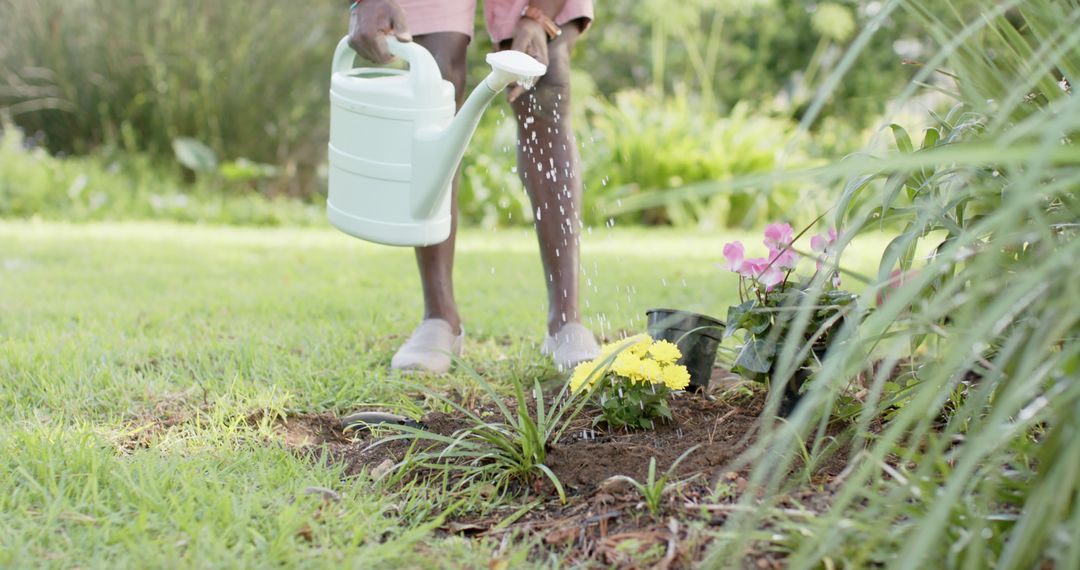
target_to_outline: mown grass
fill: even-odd
[[[366,477],[343,479],[340,469],[303,459],[279,443],[269,421],[249,422],[252,412],[344,412],[363,402],[399,403],[414,396],[397,392],[386,366],[393,351],[419,318],[418,287],[411,251],[365,244],[329,230],[220,228],[164,224],[75,225],[33,222],[0,222],[0,450],[0,566],[227,567],[345,564],[350,567],[484,566],[494,557],[521,565],[531,544],[516,540],[505,545],[436,536],[440,513],[452,505],[436,488],[412,487],[390,494]],[[723,242],[743,235],[600,229],[584,240],[585,293],[594,330],[642,330],[644,309],[660,304],[721,314],[736,292],[731,277],[713,266]],[[487,379],[505,388],[515,376],[529,381],[556,375],[537,350],[544,323],[542,276],[531,231],[465,233],[458,252],[458,295],[470,337],[466,360]],[[327,487],[342,495],[339,503],[303,493],[310,486]],[[473,383],[461,372],[435,385],[468,389]],[[460,509],[497,509],[472,497]],[[866,258],[872,268],[877,242],[869,241]],[[169,418],[186,419],[167,429],[154,423]],[[529,562],[557,565],[558,555]]]

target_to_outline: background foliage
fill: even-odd
[[[204,0],[0,0],[0,106],[27,135],[26,144],[42,146],[54,154],[89,154],[100,159],[101,169],[125,168],[131,155],[146,156],[169,186],[211,180],[214,193],[286,196],[316,202],[323,193],[329,53],[346,26],[345,3],[329,0],[310,2],[267,1],[254,9],[247,3]],[[853,78],[808,136],[797,137],[795,127],[823,74],[834,66],[855,32],[880,6],[879,2],[847,1],[816,3],[788,0],[662,2],[615,0],[597,3],[597,22],[577,49],[575,84],[579,133],[589,187],[589,223],[604,223],[608,217],[597,207],[639,190],[660,189],[772,169],[785,160],[777,151],[794,139],[793,159],[797,165],[811,155],[856,148],[862,131],[904,83],[907,73],[894,43],[908,36],[902,21],[891,21],[855,61]],[[527,222],[529,210],[512,169],[512,130],[495,111],[488,113],[465,163],[466,190],[462,205],[468,219],[486,224]],[[667,205],[631,219],[648,223],[752,224],[765,215],[790,215],[805,188],[790,187],[763,205],[740,195],[697,203]],[[33,212],[8,207],[0,215],[66,217],[61,195],[45,201],[57,209]],[[470,59],[474,82],[484,71],[482,57],[491,44],[479,29]],[[102,203],[100,216],[124,217],[137,214]],[[23,193],[47,193],[52,189],[34,187]]]

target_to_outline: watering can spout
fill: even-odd
[[[417,201],[414,214],[421,218],[432,215],[449,196],[450,182],[479,123],[483,113],[497,94],[514,82],[530,87],[547,70],[545,66],[526,54],[515,51],[503,51],[487,55],[487,63],[493,67],[491,73],[474,89],[448,126],[443,128],[428,126],[417,130],[415,137],[415,173],[424,191]]]

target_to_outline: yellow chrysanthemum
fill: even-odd
[[[655,342],[647,335],[637,335],[602,347],[600,355],[597,359],[580,364],[575,368],[570,380],[570,390],[575,393],[594,384],[609,372],[637,383],[652,384],[663,384],[674,389],[683,389],[689,384],[689,376],[685,367],[673,365],[674,361],[681,357],[681,353],[675,345],[666,341]]]
[[[611,369],[613,373],[619,376],[633,379],[640,369],[641,359],[633,354],[629,350],[625,350],[616,356]]]
[[[665,340],[661,340],[656,342],[649,348],[648,352],[650,356],[657,361],[664,364],[670,364],[675,362],[682,356],[681,352],[676,345]]]
[[[642,358],[646,355],[653,343],[653,339],[648,335],[643,334],[641,335],[637,335],[626,340],[628,344],[627,350],[631,353],[640,358]]]
[[[690,377],[688,370],[685,366],[672,364],[664,367],[662,372],[663,382],[668,388],[675,390],[683,390],[689,385]]]
[[[643,383],[663,383],[661,365],[653,359],[642,359],[636,380]]]
[[[602,357],[595,360],[582,363],[576,366],[570,380],[570,386],[571,392],[576,393],[583,388],[594,384],[603,374],[603,370],[599,370],[604,361]]]

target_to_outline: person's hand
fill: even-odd
[[[393,35],[401,42],[411,42],[412,38],[408,31],[405,14],[395,0],[362,0],[351,12],[349,28],[350,46],[363,58],[378,64],[386,64],[394,58],[389,51],[386,40],[386,35]]]
[[[529,18],[521,18],[515,28],[510,49],[523,52],[535,59],[546,66],[548,62],[548,37],[542,24]],[[508,97],[512,103],[526,91],[524,87],[516,84],[511,88]]]

